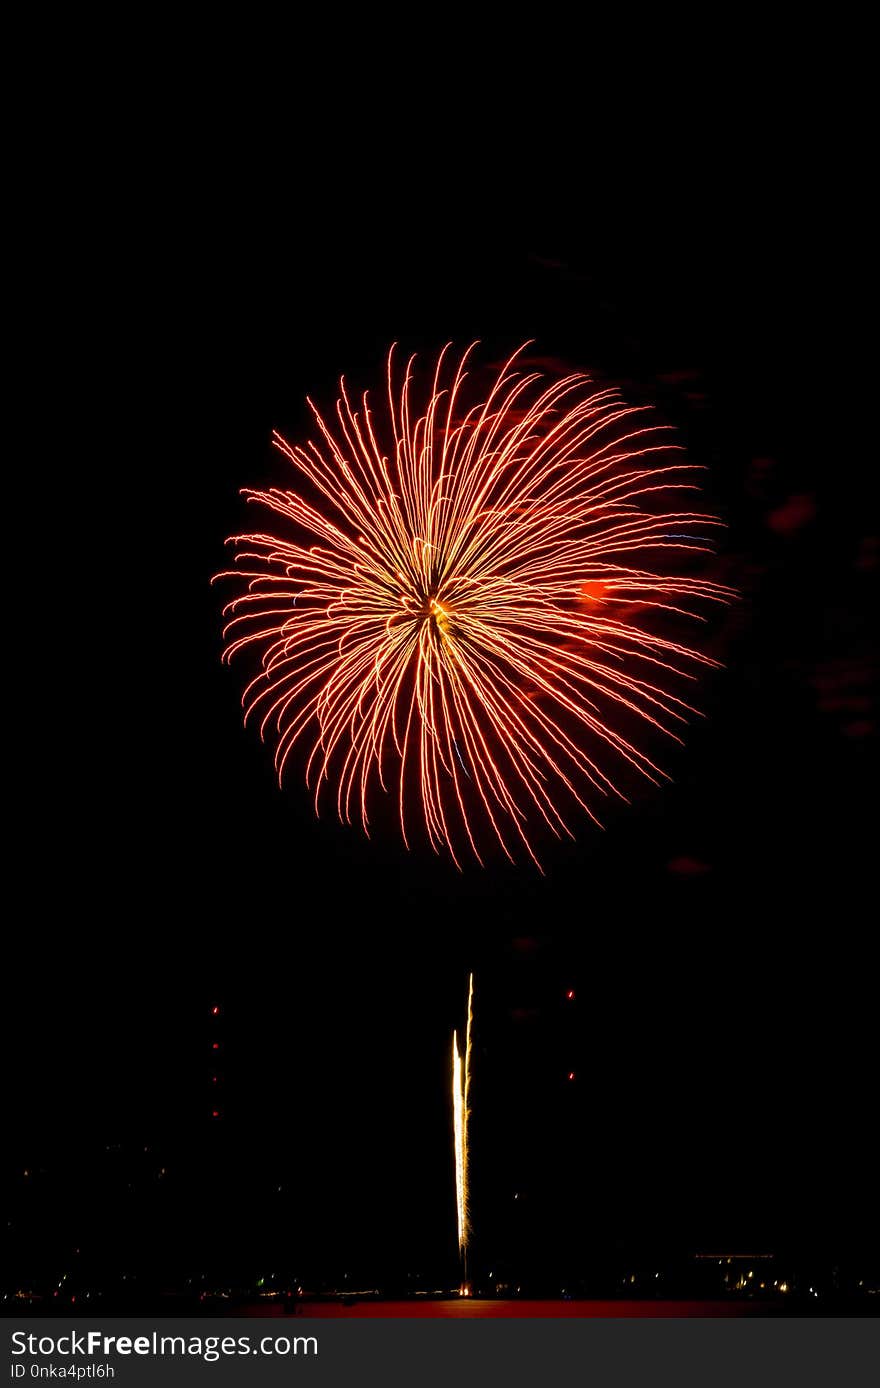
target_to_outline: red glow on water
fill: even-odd
[[[448,1298],[382,1302],[371,1298],[348,1305],[339,1300],[309,1301],[299,1308],[299,1314],[323,1318],[463,1318],[472,1319],[495,1318],[725,1318],[762,1317],[768,1314],[768,1304],[751,1300],[737,1301],[609,1300],[605,1301],[500,1299],[452,1295]],[[255,1317],[282,1317],[286,1315],[282,1305],[264,1301],[248,1309],[248,1315]]]

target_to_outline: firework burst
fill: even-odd
[[[280,519],[279,532],[235,536],[237,593],[225,607],[226,659],[248,651],[259,654],[259,670],[243,692],[245,713],[274,744],[279,781],[299,747],[317,808],[328,791],[342,820],[358,819],[367,833],[376,795],[392,794],[406,845],[416,826],[458,864],[468,850],[482,863],[492,843],[513,861],[518,846],[537,863],[536,840],[544,830],[571,837],[571,813],[595,816],[599,798],[622,793],[613,779],[624,763],[655,782],[664,774],[638,743],[649,726],[674,738],[692,710],[680,693],[708,657],[656,630],[669,613],[697,616],[701,601],[725,600],[731,591],[713,583],[667,572],[675,559],[710,547],[704,532],[717,521],[676,502],[696,489],[692,471],[664,425],[580,373],[550,380],[520,364],[522,348],[504,364],[487,391],[472,401],[468,371],[473,347],[455,359],[444,347],[418,404],[412,357],[401,372],[389,352],[384,404],[375,409],[367,394],[353,406],[343,379],[332,425],[311,405],[317,434],[302,446],[273,439],[299,475],[298,489],[244,492]]]

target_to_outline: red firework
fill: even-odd
[[[632,729],[649,724],[671,737],[693,709],[667,687],[715,661],[654,631],[660,611],[694,616],[693,600],[725,600],[731,591],[708,581],[665,573],[671,555],[710,547],[698,532],[719,522],[693,510],[653,510],[661,499],[696,489],[682,454],[665,427],[579,373],[555,381],[517,366],[522,348],[505,363],[485,396],[466,403],[469,348],[455,361],[446,347],[439,355],[421,410],[414,399],[413,357],[397,384],[393,347],[387,358],[386,402],[375,413],[366,394],[355,410],[341,380],[334,427],[313,407],[317,438],[297,447],[274,435],[273,440],[299,473],[301,490],[245,491],[247,497],[282,518],[281,532],[237,535],[235,578],[242,589],[226,606],[226,659],[248,650],[258,653],[261,667],[244,692],[245,719],[258,718],[262,737],[272,735],[279,782],[296,745],[306,743],[305,774],[318,806],[323,789],[332,788],[341,820],[359,818],[366,832],[375,793],[393,792],[405,843],[417,821],[435,850],[447,849],[457,865],[466,846],[480,862],[492,841],[512,860],[518,844],[536,861],[535,831],[572,836],[566,819],[577,806],[593,818],[595,797],[615,793],[614,766],[626,763],[653,781],[664,774],[636,744]]]

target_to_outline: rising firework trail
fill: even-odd
[[[473,1014],[473,973],[469,977],[467,1021],[464,1055],[459,1052],[457,1031],[453,1031],[452,1062],[452,1088],[458,1239],[459,1250],[462,1262],[461,1295],[469,1295],[467,1256],[470,1233],[469,1202],[469,1094],[471,1074],[471,1045]]]
[[[392,349],[388,356],[384,402],[351,399],[342,379],[334,420],[314,411],[315,437],[301,445],[273,440],[297,473],[296,490],[246,491],[247,499],[275,515],[278,533],[259,531],[235,536],[237,594],[226,604],[225,658],[251,652],[260,662],[243,695],[245,713],[274,744],[279,782],[298,749],[317,805],[327,793],[344,823],[357,819],[368,834],[374,804],[389,795],[407,847],[416,831],[457,863],[471,853],[481,864],[491,851],[537,859],[537,840],[547,834],[572,837],[571,817],[584,814],[597,821],[597,800],[624,794],[620,771],[658,781],[666,775],[644,747],[645,733],[674,739],[694,710],[682,696],[698,668],[717,663],[676,638],[675,623],[704,619],[695,608],[730,598],[731,590],[689,572],[717,519],[691,508],[695,472],[667,427],[581,373],[551,380],[529,367],[521,349],[504,362],[487,391],[472,387],[470,347],[456,359],[446,347],[419,389],[411,357],[401,373]]]

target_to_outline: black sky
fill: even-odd
[[[725,1242],[856,1259],[876,1244],[870,1099],[876,1041],[867,941],[873,862],[868,764],[876,733],[867,614],[877,557],[875,516],[862,500],[869,455],[846,427],[847,271],[788,186],[706,190],[691,176],[674,197],[604,219],[588,202],[525,226],[498,211],[477,225],[425,207],[413,218],[334,209],[320,217],[294,192],[240,204],[220,180],[210,198],[177,182],[159,201],[124,191],[100,241],[82,234],[62,260],[33,339],[38,424],[25,456],[43,499],[29,511],[33,565],[46,585],[16,738],[26,741],[27,773],[15,807],[18,887],[6,1008],[16,1069],[8,1176],[15,1254],[48,1276],[81,1244],[108,1277],[130,1261],[172,1279],[198,1264],[256,1271],[269,1259],[329,1277],[448,1276],[455,1245],[446,1061],[452,1025],[461,1025],[468,969],[477,972],[474,1217],[481,1258],[542,1276],[657,1247],[675,1254]],[[370,379],[393,339],[414,350],[479,338],[495,353],[523,340],[657,403],[707,470],[706,493],[727,523],[713,575],[740,588],[743,600],[711,626],[711,648],[727,667],[702,685],[703,720],[674,759],[674,781],[549,856],[546,879],[527,869],[465,870],[315,818],[296,776],[278,792],[268,751],[239,722],[240,675],[220,667],[220,600],[209,579],[225,562],[223,539],[244,524],[239,487],[286,484],[286,463],[269,449],[270,430],[302,434],[305,396],[332,403],[338,373]],[[222,1121],[210,1122],[211,1037],[222,1035]],[[144,1171],[129,1181],[134,1151],[146,1148]]]

